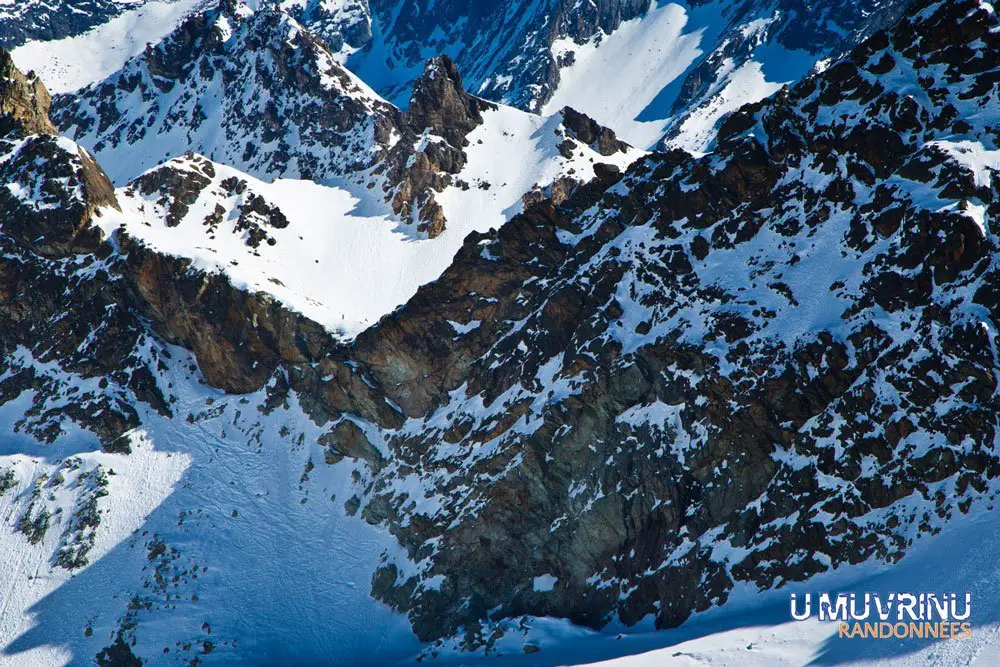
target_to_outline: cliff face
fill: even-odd
[[[586,188],[559,207],[540,203],[491,236],[470,237],[452,268],[395,315],[361,336],[348,352],[350,368],[400,409],[402,425],[378,422],[364,409],[337,409],[373,427],[393,453],[360,503],[367,520],[389,526],[417,565],[388,563],[375,579],[375,594],[410,614],[419,635],[427,640],[473,624],[526,614],[563,616],[595,627],[616,616],[628,624],[652,613],[660,626],[675,626],[694,612],[723,602],[737,582],[768,588],[867,559],[897,560],[916,537],[994,492],[996,357],[994,353],[996,166],[984,167],[997,139],[997,18],[974,2],[918,5],[892,31],[876,34],[830,68],[763,103],[745,108],[724,123],[716,153],[697,160],[679,151],[652,156],[632,167],[616,186]],[[554,578],[551,591],[533,584]]]

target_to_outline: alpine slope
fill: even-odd
[[[997,575],[998,376],[1000,159],[1000,18],[980,0],[717,0],[713,2],[377,0],[0,1],[0,266],[0,663],[13,665],[410,664],[614,665],[993,664],[1000,607],[990,602]],[[790,620],[791,591],[966,591],[974,595],[973,637],[963,641],[838,639],[836,624]]]

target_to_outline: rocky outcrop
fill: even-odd
[[[315,34],[324,39],[333,52],[349,55],[356,50],[367,46],[372,38],[371,10],[367,0],[344,0],[340,2],[332,3],[321,0],[275,0],[275,4],[290,14]]]
[[[603,156],[608,156],[627,150],[628,144],[618,139],[614,131],[604,127],[588,116],[569,107],[564,107],[562,111],[563,123],[571,135],[583,143],[588,145]]]
[[[58,256],[77,251],[92,252],[100,242],[100,233],[89,225],[90,218],[101,207],[117,207],[113,186],[96,162],[87,152],[54,136],[55,130],[48,117],[50,98],[44,85],[33,74],[25,75],[16,68],[7,52],[0,48],[0,150],[5,154],[0,166],[0,177],[8,186],[0,190],[0,222],[3,232],[40,254]]]
[[[496,106],[466,92],[454,63],[446,56],[430,60],[405,113],[383,101],[336,61],[327,46],[280,10],[267,5],[255,13],[238,0],[225,0],[211,10],[192,14],[161,43],[151,47],[110,78],[74,94],[56,97],[54,117],[61,129],[72,134],[112,168],[112,174],[119,183],[132,180],[140,192],[163,191],[170,173],[159,169],[143,175],[136,170],[151,167],[187,152],[199,153],[269,181],[277,176],[325,181],[341,179],[365,189],[379,188],[394,212],[419,233],[433,238],[443,231],[447,219],[435,195],[447,187],[466,162],[466,135],[483,122],[483,112]],[[171,194],[174,221],[183,216],[197,192]],[[220,99],[221,108],[209,114],[200,100]],[[123,151],[141,159],[118,160]]]
[[[466,155],[463,149],[468,145],[467,134],[483,123],[483,112],[497,106],[466,93],[461,77],[451,59],[445,55],[428,61],[423,76],[416,84],[402,125],[402,136],[384,163],[375,172],[385,174],[387,198],[396,214],[416,223],[417,230],[432,238],[444,231],[446,223],[444,212],[434,196],[452,184],[454,175],[459,173],[466,164]]]
[[[725,91],[731,87],[729,95],[740,89],[739,100],[752,102],[768,93],[769,81],[779,85],[806,75],[811,68],[838,57],[878,31],[894,25],[912,0],[856,0],[831,2],[824,0],[773,0],[763,3],[752,0],[741,0],[731,4],[722,11],[726,26],[711,48],[703,48],[704,52],[677,82],[677,94],[672,100],[666,133],[659,145],[662,150],[678,147],[701,152],[708,149],[725,114],[718,113],[716,109],[727,104]],[[764,74],[753,101],[746,98],[747,91],[734,82],[734,73],[747,74],[759,66]],[[695,9],[706,3],[697,1],[692,4]]]
[[[483,123],[482,110],[495,109],[496,105],[468,94],[463,85],[461,75],[449,56],[441,56],[431,60],[426,64],[423,76],[415,84],[407,110],[408,125],[414,133],[428,132],[441,137],[450,144],[460,147],[467,145],[465,137],[476,127]]]
[[[16,68],[10,55],[6,50],[0,48],[0,114],[3,118],[0,133],[5,135],[15,131],[24,135],[37,134],[56,134],[55,129],[49,119],[48,114],[51,103],[51,98],[43,83],[32,73],[25,75]]]

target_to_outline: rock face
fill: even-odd
[[[3,232],[43,255],[63,255],[76,250],[93,251],[99,240],[99,234],[87,225],[98,207],[117,207],[114,189],[101,169],[87,152],[57,138],[48,116],[50,97],[42,82],[32,75],[26,76],[14,66],[8,53],[0,48],[0,148],[6,154],[0,165],[0,177],[8,186],[0,190],[0,222]]]
[[[345,57],[354,51],[369,44],[372,38],[371,10],[366,0],[287,0],[272,0],[272,4],[289,13],[312,32],[325,40],[332,51]]]
[[[572,64],[581,48],[599,46],[626,22],[646,17],[651,4],[640,0],[602,0],[595,2],[555,0],[527,3],[507,0],[432,2],[421,0],[338,0],[331,2],[275,1],[325,40],[382,95],[398,105],[406,104],[427,52],[450,54],[465,77],[469,90],[487,99],[531,111],[540,111],[560,86],[564,68]],[[747,88],[746,79],[760,77],[779,84],[802,77],[816,61],[842,54],[879,29],[894,23],[910,0],[733,0],[707,8],[707,1],[685,3],[690,32],[701,30],[699,54],[677,81],[654,100],[645,116],[671,119],[667,140],[681,143],[686,148],[701,148],[713,137],[720,105],[732,110],[749,95],[765,96],[772,90]],[[753,60],[766,63],[764,76],[751,73]],[[640,71],[646,64],[638,58],[632,65]],[[703,133],[689,125],[707,125]]]
[[[208,274],[190,269],[190,260],[171,257],[154,252],[122,233],[120,240],[122,250],[126,255],[123,268],[127,284],[141,313],[152,321],[155,331],[169,342],[182,345],[193,351],[207,382],[229,392],[241,393],[257,390],[271,377],[280,363],[305,363],[316,360],[333,342],[331,336],[319,325],[283,307],[265,293],[241,291],[219,273]]]
[[[0,188],[0,243],[4,247],[0,264],[0,344],[4,379],[0,385],[0,404],[14,400],[27,391],[33,392],[31,406],[14,428],[42,442],[51,442],[76,423],[94,432],[109,451],[120,447],[119,437],[138,424],[134,406],[140,399],[168,413],[164,398],[138,360],[140,348],[148,344],[148,336],[128,312],[126,295],[109,271],[106,261],[109,250],[94,219],[116,207],[115,192],[95,161],[77,145],[52,135],[53,128],[47,116],[48,95],[40,82],[15,70],[7,53],[0,48],[3,77],[0,86],[0,178],[6,187]]]
[[[351,346],[291,375],[293,389],[318,396],[392,452],[357,505],[367,520],[388,526],[407,549],[410,563],[387,563],[374,578],[374,595],[409,613],[419,636],[430,640],[466,627],[470,646],[490,635],[469,629],[521,615],[555,615],[597,627],[614,617],[630,624],[652,613],[660,627],[676,626],[694,612],[725,602],[733,586],[744,583],[764,589],[871,558],[895,562],[915,539],[995,490],[997,327],[996,169],[981,160],[998,142],[998,19],[973,1],[919,4],[890,32],[878,32],[834,65],[764,103],[746,108],[726,121],[715,153],[697,160],[680,151],[653,155],[632,167],[612,189],[607,181],[582,188],[559,207],[541,201],[492,236],[471,236],[450,271]],[[535,590],[536,576],[556,580],[551,590]]]
[[[601,126],[594,120],[570,107],[563,107],[562,114],[565,125],[572,136],[598,152],[604,156],[609,156],[626,149],[628,145],[618,139],[613,130]]]
[[[24,134],[55,134],[56,132],[48,117],[51,99],[43,83],[32,74],[26,76],[16,68],[8,52],[0,49],[0,114],[3,124],[0,128],[0,132],[6,134],[17,132]]]
[[[378,93],[395,104],[404,107],[429,55],[448,52],[464,76],[470,91],[486,99],[531,111],[540,111],[552,97],[577,55],[602,44],[626,22],[646,18],[651,4],[642,0],[605,0],[584,3],[568,0],[546,0],[530,3],[500,0],[427,3],[423,0],[263,0],[250,3],[263,14],[287,14],[326,43],[334,59],[370,82]],[[876,30],[895,21],[909,0],[766,0],[732,0],[706,10],[704,1],[685,4],[687,39],[700,30],[698,55],[676,81],[663,80],[663,89],[639,116],[665,120],[668,145],[701,151],[708,147],[722,114],[733,110],[743,101],[755,100],[804,75],[815,62],[839,55]],[[45,14],[43,4],[30,0],[17,8],[0,11],[0,45],[5,29],[9,46],[24,41],[76,35],[136,4],[109,0],[76,1]],[[213,156],[194,141],[156,159],[176,156],[188,147],[227,163],[233,161],[219,153]],[[594,95],[594,109],[578,101],[571,102],[606,124],[616,124],[597,113],[602,95]],[[240,68],[239,76],[271,78],[271,73]],[[237,17],[226,17],[227,30],[250,11],[246,4]],[[121,184],[140,170],[112,176]],[[194,114],[196,125],[201,112],[192,106],[183,112]],[[182,43],[199,41],[189,29]],[[271,113],[288,112],[278,103]],[[235,7],[242,3],[227,0],[225,4]],[[279,87],[265,84],[261,87],[273,91]],[[311,160],[302,173],[310,173]]]
[[[497,106],[466,93],[457,69],[449,57],[441,56],[428,62],[423,76],[415,85],[408,109],[404,117],[403,134],[386,161],[375,173],[385,172],[391,207],[395,213],[415,222],[418,230],[433,238],[443,232],[446,222],[444,212],[433,196],[446,188],[467,163],[464,148],[468,145],[467,134],[483,123],[482,112]]]

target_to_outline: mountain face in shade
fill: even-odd
[[[276,3],[324,38],[348,65],[387,99],[403,106],[426,58],[445,52],[454,59],[470,90],[481,97],[534,112],[571,105],[613,128],[637,146],[653,145],[665,134],[668,144],[702,151],[710,141],[722,116],[746,102],[757,101],[806,74],[817,62],[840,55],[872,33],[895,22],[908,4],[907,0],[834,2],[823,0],[738,0],[681,4],[631,0],[510,2],[425,2],[418,0],[285,1]],[[647,132],[630,131],[626,123],[653,123]],[[635,80],[625,89],[617,77]]]

